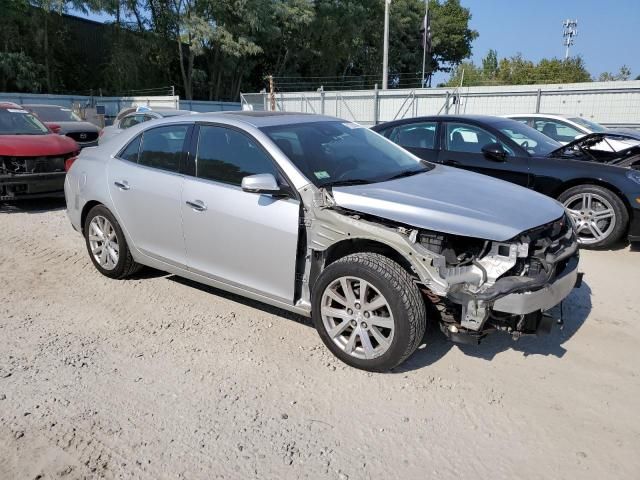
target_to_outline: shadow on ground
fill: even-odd
[[[216,288],[174,275],[168,275],[168,279],[177,283],[195,288],[207,293],[214,295],[263,311],[267,313],[285,318],[310,327],[313,327],[311,319],[283,309],[276,307],[245,297]]]
[[[527,336],[515,341],[507,333],[497,332],[489,335],[478,345],[465,345],[452,343],[442,334],[436,326],[425,336],[424,343],[409,360],[394,371],[401,372],[422,368],[438,361],[452,348],[457,348],[466,355],[475,357],[490,361],[498,354],[508,350],[514,350],[520,352],[525,356],[533,355],[552,356],[559,358],[563,357],[567,350],[563,345],[577,332],[587,319],[592,307],[591,298],[591,288],[584,281],[579,289],[575,289],[563,303],[562,308],[562,316],[565,324],[561,326],[554,326],[550,334],[537,336]],[[560,307],[556,307],[553,313],[557,313]]]
[[[440,331],[437,325],[432,325],[424,338],[422,345],[408,360],[393,372],[400,373],[425,367],[440,360],[452,348],[458,348],[466,355],[490,361],[499,353],[509,350],[519,351],[526,356],[533,355],[554,356],[560,359],[567,351],[563,345],[576,333],[586,320],[591,310],[591,288],[585,281],[579,289],[574,289],[570,296],[563,302],[562,311],[564,326],[555,326],[549,335],[523,337],[515,342],[507,333],[497,332],[488,336],[478,345],[460,345],[450,342]],[[244,297],[173,275],[169,275],[169,280],[245,305],[312,327],[311,319]],[[156,270],[146,269],[140,272],[149,278],[168,274]]]
[[[0,213],[12,214],[13,213],[41,213],[51,211],[64,210],[66,207],[65,199],[61,197],[61,198],[27,199],[16,201],[0,201]]]

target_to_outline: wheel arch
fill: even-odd
[[[81,213],[80,222],[82,233],[84,233],[86,219],[88,215],[92,208],[99,205],[104,205],[103,203],[95,200],[91,200],[91,201],[86,202],[82,209]]]
[[[312,259],[314,259],[308,286],[312,289],[321,272],[329,265],[346,256],[355,253],[377,253],[385,256],[396,262],[412,276],[416,275],[410,261],[401,253],[396,249],[390,245],[381,241],[364,237],[355,237],[341,240],[331,245],[326,249],[322,251],[315,251]]]
[[[621,200],[625,207],[628,214],[631,214],[631,206],[622,191],[613,184],[603,180],[594,178],[576,178],[565,182],[556,188],[552,195],[556,200],[563,193],[569,189],[574,187],[583,185],[604,187],[609,190],[617,196]]]

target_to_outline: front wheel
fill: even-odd
[[[571,188],[562,193],[558,199],[568,210],[575,224],[579,243],[586,248],[607,248],[619,240],[626,230],[629,218],[627,210],[624,204],[616,194],[606,188],[594,185],[580,185]]]
[[[408,272],[388,257],[372,253],[355,253],[338,260],[327,267],[322,273],[314,286],[312,315],[315,326],[326,346],[341,360],[350,366],[369,371],[386,371],[400,364],[415,351],[423,337],[426,326],[426,311],[420,292]]]

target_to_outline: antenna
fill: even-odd
[[[570,47],[574,45],[574,38],[578,33],[578,23],[577,19],[574,20],[570,19],[566,19],[563,23],[563,43],[566,47],[565,54],[565,60],[569,59],[569,51]]]

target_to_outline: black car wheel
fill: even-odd
[[[413,353],[424,336],[426,325],[426,310],[420,292],[407,271],[388,257],[372,253],[355,253],[347,256],[329,265],[321,274],[314,286],[312,315],[315,326],[326,346],[341,360],[351,366],[368,371],[386,371],[400,364]]]
[[[619,240],[626,230],[629,218],[627,210],[621,199],[614,193],[606,188],[594,185],[580,185],[571,188],[562,193],[558,199],[568,210],[575,224],[579,243],[586,248],[607,248]]]

